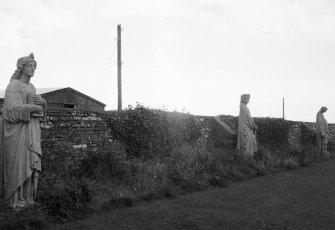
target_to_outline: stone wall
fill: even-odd
[[[275,148],[288,151],[298,148],[307,148],[315,144],[315,123],[309,122],[290,121],[277,118],[254,118],[256,125],[258,126],[257,137],[258,146],[262,148],[266,147]],[[237,136],[232,134],[217,122],[214,122],[212,128],[212,141],[215,147],[219,147],[232,148],[236,147]],[[222,115],[218,117],[222,123],[223,122],[237,133],[238,117]],[[329,146],[331,149],[335,142],[335,124],[329,124],[329,128],[330,132],[329,137]],[[282,140],[269,146],[274,139],[278,139],[278,135],[285,136],[286,141]]]
[[[98,151],[106,146],[111,140],[110,132],[106,122],[108,112],[79,111],[70,109],[54,109],[48,111],[46,122],[42,126],[42,144],[43,152],[47,154],[51,152],[57,152],[57,146],[66,144],[70,148],[74,150],[83,150]],[[292,146],[302,146],[308,143],[313,144],[315,140],[315,124],[291,121],[286,121],[282,119],[270,118],[255,118],[255,122],[263,132],[257,134],[258,142],[260,147],[264,146],[264,143],[271,142],[277,131],[286,132],[285,130],[276,130],[275,125],[281,125],[285,121],[283,124],[288,124],[287,133],[285,137],[287,141],[280,146],[272,143],[271,148],[281,148],[288,149]],[[236,148],[237,140],[237,135],[230,132],[232,130],[237,131],[237,117],[229,116],[221,116],[218,118],[232,129],[229,131],[216,120],[207,116],[199,116],[198,120],[201,124],[204,137],[212,148],[227,148],[232,149]],[[335,134],[335,124],[330,124],[331,134],[330,142],[334,142]],[[273,133],[264,133],[264,130],[269,130]],[[273,127],[263,127],[268,125],[273,125]]]
[[[42,148],[44,153],[57,152],[57,148],[61,143],[64,147],[64,144],[70,148],[96,151],[105,146],[110,140],[110,133],[106,122],[107,112],[103,112],[81,111],[69,109],[49,109],[47,114],[46,121],[42,125]]]

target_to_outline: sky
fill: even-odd
[[[283,116],[283,98],[285,98],[285,118],[289,120],[304,121],[315,121],[316,114],[323,105],[328,107],[325,117],[331,123],[335,123],[335,63],[335,1],[329,0],[154,0],[47,0],[0,0],[0,89],[5,89],[16,67],[16,62],[19,57],[26,56],[33,51],[37,64],[37,69],[31,81],[37,88],[71,87],[106,104],[106,110],[117,110],[117,25],[122,25],[122,89],[123,107],[134,106],[138,103],[150,108],[182,111],[197,115],[217,115],[221,114],[237,116],[239,112],[240,94],[250,93],[251,97],[249,106],[252,117],[272,117],[279,118]]]

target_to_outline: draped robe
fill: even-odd
[[[11,207],[16,207],[18,200],[18,192],[19,188],[26,191],[25,198],[29,200],[33,200],[33,194],[31,194],[30,181],[35,170],[40,172],[41,168],[41,156],[42,154],[40,142],[41,142],[40,118],[31,116],[30,109],[32,105],[29,102],[28,96],[36,95],[36,91],[32,83],[26,84],[14,78],[9,84],[6,89],[3,110],[3,114],[1,124],[1,141],[0,152],[1,162],[0,183],[5,199],[9,203]],[[29,188],[26,188],[26,183]]]
[[[316,137],[317,147],[318,147],[320,151],[326,152],[327,150],[328,134],[329,130],[328,128],[328,124],[322,112],[318,112],[317,114],[316,123]]]
[[[255,135],[253,132],[253,130],[256,126],[253,119],[250,114],[249,110],[245,105],[241,104],[240,107],[240,111],[238,121],[238,132],[237,149],[243,157],[253,156],[254,152],[257,151],[257,144]]]

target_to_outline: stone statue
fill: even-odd
[[[328,155],[327,154],[327,147],[328,137],[329,131],[327,122],[323,114],[327,111],[327,107],[322,107],[317,114],[316,121],[316,140],[318,151],[322,154]]]
[[[245,158],[252,157],[257,150],[257,146],[256,137],[255,133],[257,129],[257,127],[252,117],[251,117],[249,109],[248,110],[247,105],[249,102],[250,98],[250,94],[243,94],[241,96],[240,109],[238,121],[238,130],[237,149],[241,155]]]
[[[30,82],[31,77],[33,77],[37,64],[32,53],[26,57],[19,58],[17,62],[17,68],[10,80],[10,82],[6,89],[3,110],[3,115],[1,123],[0,155],[1,159],[0,172],[0,183],[3,197],[12,209],[17,210],[35,203],[34,199],[36,196],[39,172],[41,171],[41,135],[40,122],[43,118],[46,106],[46,101],[40,96],[36,94],[35,87]]]

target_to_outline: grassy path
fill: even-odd
[[[115,210],[94,215],[87,219],[62,225],[54,226],[49,229],[81,229],[85,230],[92,229],[137,229],[142,230],[188,229],[192,230],[209,229],[282,229],[314,229],[335,229],[335,161],[320,163],[310,167],[257,178],[251,180],[229,184],[228,188],[213,189],[206,191],[189,194],[172,199],[163,200],[142,204],[137,207]]]

